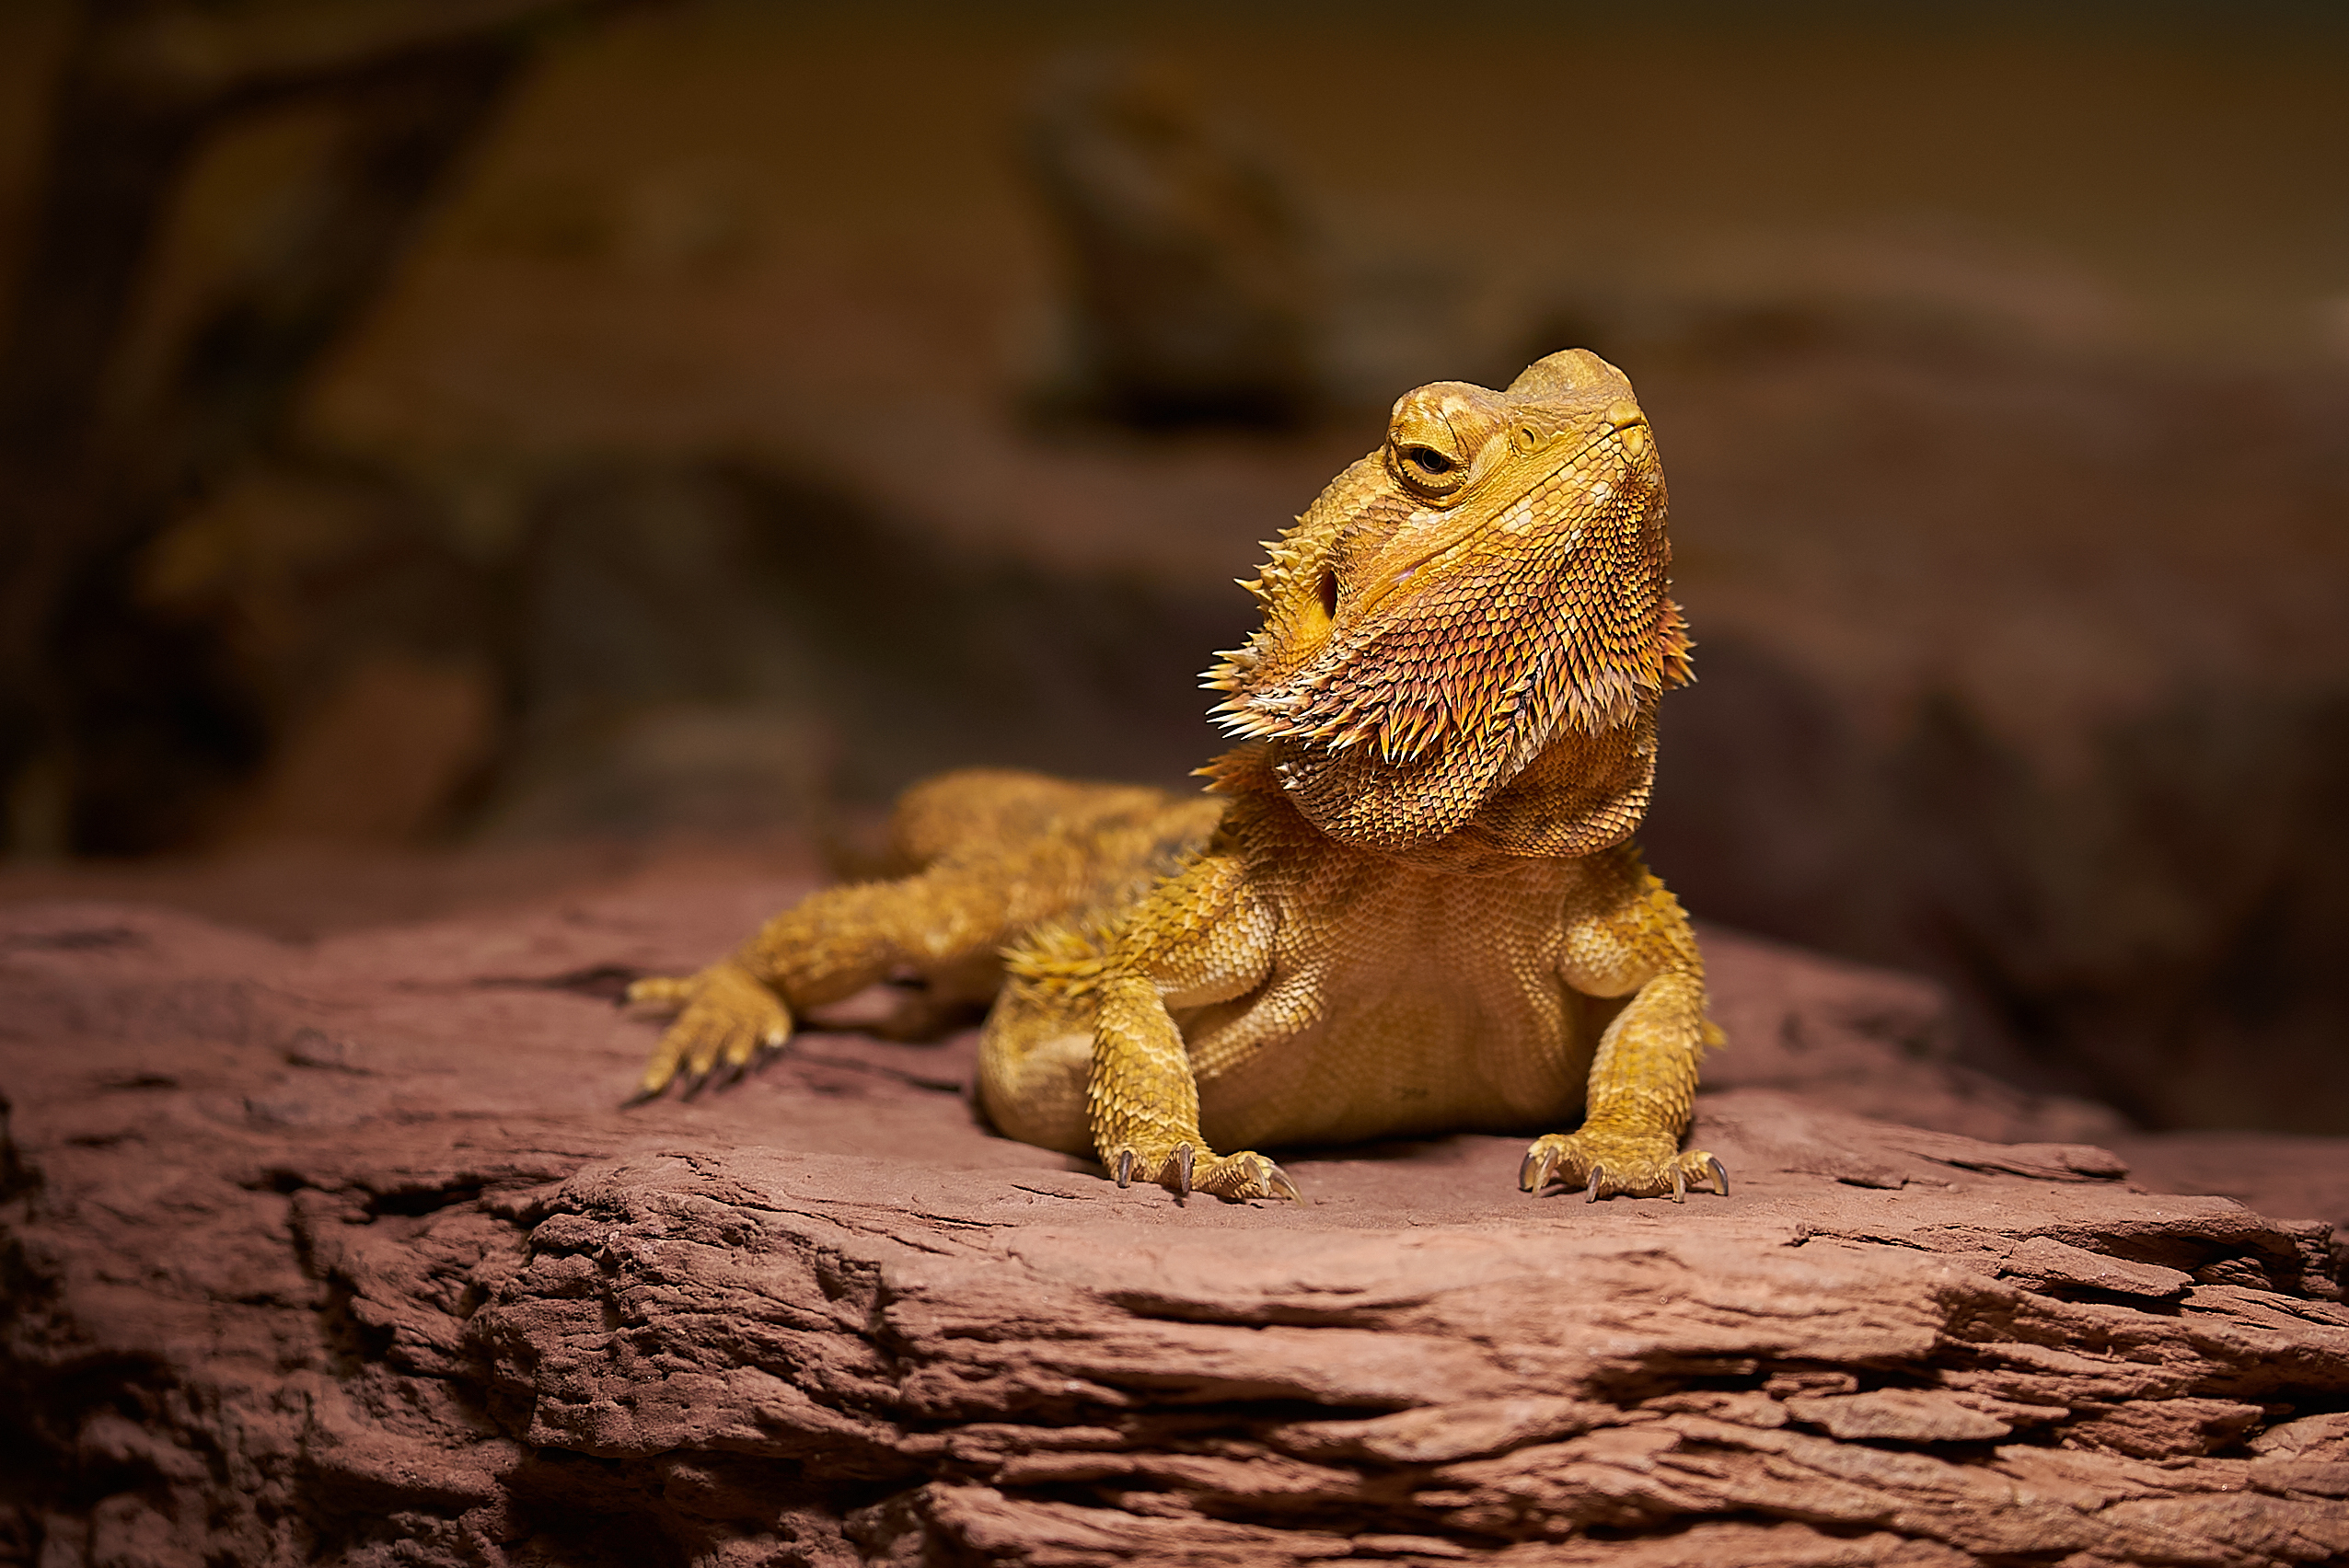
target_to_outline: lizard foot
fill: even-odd
[[[1121,1189],[1138,1179],[1166,1186],[1180,1197],[1196,1191],[1234,1201],[1279,1197],[1302,1204],[1302,1195],[1286,1173],[1274,1161],[1251,1150],[1221,1157],[1191,1143],[1182,1141],[1156,1159],[1128,1145],[1109,1153],[1105,1161]]]
[[[1665,1196],[1681,1203],[1690,1186],[1707,1185],[1724,1198],[1730,1190],[1726,1170],[1718,1159],[1704,1150],[1679,1151],[1674,1138],[1657,1133],[1637,1133],[1586,1127],[1576,1134],[1548,1134],[1530,1146],[1520,1171],[1521,1189],[1537,1194],[1554,1181],[1583,1188],[1590,1202],[1613,1195]]]
[[[721,1066],[731,1070],[731,1079],[742,1077],[759,1052],[780,1049],[788,1040],[792,1026],[791,1014],[774,992],[736,963],[722,963],[688,977],[652,977],[631,983],[625,998],[628,1004],[677,1014],[649,1057],[631,1104],[656,1098],[675,1080],[683,1080],[686,1099],[699,1093]]]

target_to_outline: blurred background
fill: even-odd
[[[1960,998],[1964,1055],[2028,1085],[2100,1097],[2145,1125],[2349,1129],[2349,22],[2332,5],[2211,5],[919,4],[912,0],[0,0],[0,896],[157,895],[293,935],[555,886],[686,846],[773,865],[849,855],[894,790],[930,770],[979,761],[1174,784],[1216,747],[1195,674],[1249,624],[1236,578],[1337,468],[1375,444],[1397,393],[1437,377],[1501,384],[1543,352],[1589,345],[1632,375],[1660,436],[1701,684],[1669,700],[1649,858],[1698,917],[1942,978]]]

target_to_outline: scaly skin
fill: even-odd
[[[1685,916],[1629,843],[1649,798],[1657,698],[1688,677],[1686,633],[1667,593],[1666,495],[1651,434],[1623,375],[1585,351],[1542,360],[1502,393],[1451,382],[1419,388],[1396,403],[1386,444],[1335,479],[1251,582],[1265,624],[1209,674],[1221,719],[1244,743],[1209,766],[1203,798],[986,772],[951,775],[910,790],[897,817],[907,878],[826,891],[769,922],[735,957],[687,979],[640,981],[631,998],[682,1010],[644,1071],[642,1094],[747,1063],[787,1039],[793,1014],[908,971],[951,996],[1001,986],[982,1038],[979,1100],[1009,1136],[1099,1159],[1115,1176],[1235,1198],[1296,1195],[1290,1180],[1256,1147],[1582,1123],[1534,1140],[1519,1173],[1526,1191],[1560,1181],[1600,1195],[1671,1195],[1728,1179],[1710,1154],[1681,1150],[1702,1051],[1720,1038],[1706,1017],[1703,965]]]

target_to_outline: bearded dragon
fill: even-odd
[[[1702,961],[1686,917],[1630,842],[1651,793],[1658,698],[1690,678],[1688,634],[1669,593],[1666,490],[1650,428],[1625,376],[1579,349],[1540,360],[1500,393],[1456,381],[1418,387],[1394,404],[1384,444],[1336,478],[1244,584],[1263,608],[1262,627],[1204,677],[1237,744],[1207,766],[1198,796],[983,770],[948,775],[908,791],[893,823],[905,877],[822,891],[770,920],[733,956],[691,976],[638,981],[631,999],[678,1013],[650,1058],[639,1095],[747,1066],[787,1042],[795,1016],[910,970],[942,997],[997,994],[981,1039],[978,1101],[1000,1132],[1099,1161],[1117,1178],[1233,1198],[1298,1195],[1289,1176],[1257,1147],[1545,1126],[1518,1171],[1526,1192],[1560,1180],[1598,1197],[1729,1191],[1718,1159],[1681,1148],[1702,1052],[1721,1038],[1707,1016]]]

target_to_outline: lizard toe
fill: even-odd
[[[776,994],[738,965],[723,963],[688,979],[635,983],[629,995],[633,1001],[642,986],[647,1005],[670,1005],[682,995],[682,1007],[650,1055],[640,1082],[637,1101],[656,1097],[674,1081],[683,1086],[680,1098],[691,1099],[708,1088],[723,1088],[739,1081],[760,1053],[777,1050],[789,1039],[791,1015]]]
[[[647,976],[630,982],[621,997],[622,1006],[643,1009],[648,1011],[674,1011],[682,1007],[691,998],[692,977]]]
[[[1193,1183],[1198,1190],[1233,1201],[1265,1198],[1282,1198],[1298,1202],[1305,1201],[1294,1182],[1276,1162],[1252,1150],[1213,1159],[1199,1168]]]

